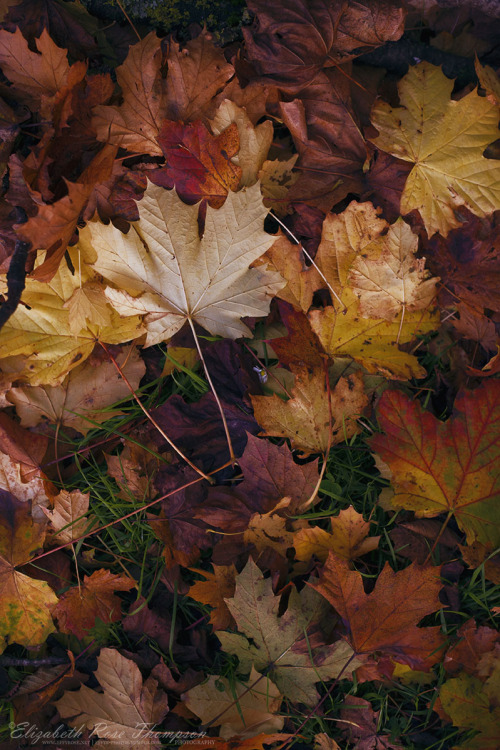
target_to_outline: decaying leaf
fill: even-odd
[[[338,556],[348,560],[353,560],[377,548],[380,537],[368,537],[370,523],[364,521],[363,516],[355,511],[354,506],[340,511],[339,515],[331,518],[331,534],[318,526],[301,529],[294,535],[293,545],[295,549],[297,559],[307,561],[314,555],[325,564],[330,550],[334,551]]]
[[[280,731],[284,723],[284,719],[276,714],[281,703],[282,697],[279,690],[268,677],[261,674],[252,667],[248,681],[230,684],[228,680],[212,674],[206,682],[193,688],[183,696],[185,705],[199,717],[205,725],[209,723],[220,727],[220,737],[227,739],[236,734],[243,739],[264,732]]]
[[[364,592],[362,575],[356,571],[351,570],[347,561],[330,552],[319,582],[312,586],[327,599],[340,615],[347,629],[347,639],[358,656],[382,652],[396,661],[426,672],[440,658],[438,652],[444,643],[438,627],[417,628],[417,624],[426,615],[437,610],[442,606],[437,595],[442,586],[437,568],[421,567],[414,564],[396,573],[386,563],[376,582],[374,590],[368,595]]]
[[[85,533],[89,526],[89,520],[86,515],[89,508],[89,493],[84,494],[78,490],[74,490],[70,492],[66,490],[61,490],[53,499],[53,507],[50,511],[46,509],[45,513],[50,523],[52,530],[53,541],[58,545],[73,541],[80,537]]]
[[[311,373],[304,368],[297,368],[295,385],[292,398],[285,402],[276,395],[269,397],[252,396],[255,417],[264,430],[263,434],[289,438],[293,447],[301,451],[306,455],[313,453],[325,453],[329,446],[343,441],[355,434],[359,429],[355,419],[360,416],[368,402],[364,389],[363,379],[360,373],[355,373],[339,380],[332,392],[329,400],[324,370],[316,370]]]
[[[121,600],[112,593],[118,591],[127,591],[136,586],[135,582],[127,576],[112,574],[107,569],[100,569],[85,578],[82,585],[71,588],[62,595],[53,611],[53,615],[57,618],[60,631],[66,633],[71,633],[83,639],[95,625],[98,618],[106,624],[118,621],[121,617]]]

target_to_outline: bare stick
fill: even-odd
[[[122,369],[105,344],[100,341],[100,344],[116,368],[129,389],[136,402],[147,418],[155,427],[162,436],[173,449],[182,459],[186,461],[188,465],[196,471],[199,475],[213,484],[212,478],[207,475],[193,464],[188,457],[184,455],[180,449],[176,446],[144,406],[128,380]]]

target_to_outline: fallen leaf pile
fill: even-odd
[[[500,244],[500,66],[493,4],[387,0],[247,0],[242,25],[229,45],[194,23],[178,38],[132,20],[120,2],[119,22],[70,0],[11,0],[0,9],[0,680],[6,710],[4,725],[36,727],[56,750],[61,726],[86,747],[279,748],[445,748],[493,750],[500,744],[498,604],[500,464]]]

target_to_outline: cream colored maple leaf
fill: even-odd
[[[88,518],[84,516],[88,512],[90,493],[85,494],[78,490],[69,491],[65,490],[61,490],[53,499],[53,507],[49,510],[45,510],[45,514],[49,520],[54,533],[54,543],[61,544],[71,542],[83,535],[88,528],[89,524]]]
[[[163,718],[168,711],[168,700],[163,691],[159,691],[157,681],[150,676],[144,683],[140,670],[134,662],[124,657],[116,649],[102,648],[98,658],[98,666],[95,675],[104,692],[99,693],[85,686],[80,687],[79,691],[66,691],[62,697],[54,703],[62,717],[70,727],[84,726],[92,731],[92,735],[108,740],[106,747],[112,749],[117,748],[134,750],[139,746],[145,750],[153,750],[161,747],[161,741],[154,728]],[[152,729],[139,736],[139,728],[143,726]]]
[[[126,236],[111,224],[90,223],[80,234],[82,251],[95,270],[113,285],[106,288],[106,296],[121,316],[143,315],[147,334],[146,347],[170,339],[188,320],[198,323],[211,333],[233,339],[252,333],[240,319],[246,316],[259,317],[267,314],[272,296],[286,283],[278,273],[267,271],[262,267],[249,269],[249,265],[266,251],[275,239],[262,229],[267,210],[263,207],[259,184],[237,193],[230,192],[224,206],[217,210],[208,207],[203,238],[198,238],[198,205],[190,206],[182,202],[174,191],[165,190],[150,183],[139,205],[140,220],[132,225]]]
[[[425,258],[418,259],[414,257],[418,247],[418,238],[400,217],[389,229],[386,235],[381,236],[364,248],[363,254],[357,256],[351,267],[349,275],[349,283],[360,301],[359,310],[363,317],[375,317],[390,320],[406,311],[423,310],[429,308],[436,295],[437,278],[429,278],[429,273],[425,268]]]
[[[38,386],[21,386],[10,389],[7,396],[9,404],[14,404],[23,426],[30,427],[36,426],[45,418],[55,424],[62,424],[74,428],[85,435],[95,427],[95,423],[101,423],[122,412],[118,409],[108,409],[111,405],[130,395],[130,389],[111,361],[99,362],[96,366],[86,360],[82,365],[71,371],[62,384]],[[127,348],[116,358],[131,386],[135,391],[145,372],[145,365],[136,348]]]
[[[227,739],[237,734],[242,738],[252,737],[260,732],[271,732],[278,731],[283,727],[284,719],[277,715],[282,699],[280,692],[270,679],[261,675],[252,667],[248,681],[235,683],[221,677],[212,675],[201,685],[197,685],[182,696],[184,704],[200,718],[204,724],[221,725],[220,736]]]
[[[109,326],[111,323],[111,309],[105,296],[103,287],[99,284],[95,282],[88,282],[81,287],[77,287],[70,298],[64,304],[64,308],[69,310],[69,324],[71,332],[76,335],[89,323],[101,326]]]
[[[385,102],[376,102],[370,118],[380,135],[372,141],[378,148],[414,165],[408,177],[401,198],[401,213],[405,214],[415,209],[419,211],[429,235],[439,232],[445,237],[452,228],[461,226],[454,210],[463,205],[478,216],[485,216],[500,208],[500,181],[498,177],[498,163],[483,156],[484,149],[498,138],[498,108],[495,102],[472,91],[458,101],[450,99],[454,83],[444,75],[441,68],[423,62],[411,68],[398,85],[401,107],[393,108]]]
[[[28,278],[19,306],[3,328],[0,343],[0,359],[5,358],[1,368],[8,370],[10,357],[14,359],[17,366],[19,356],[25,357],[24,369],[16,378],[34,385],[56,385],[63,381],[67,373],[79,365],[88,357],[99,340],[106,343],[117,344],[134,339],[143,332],[138,317],[121,319],[115,311],[110,309],[111,316],[110,325],[102,326],[91,324],[81,328],[76,336],[73,332],[70,313],[65,304],[80,285],[80,274],[72,274],[64,262],[50,282],[44,283]]]

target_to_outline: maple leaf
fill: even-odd
[[[350,569],[347,561],[330,552],[319,582],[311,586],[326,598],[339,614],[347,630],[347,639],[357,655],[366,655],[380,652],[415,669],[426,671],[441,658],[437,653],[443,642],[438,627],[417,628],[417,623],[425,616],[441,608],[438,594],[442,586],[437,568],[421,567],[413,563],[402,571],[394,572],[387,563],[379,575],[374,588],[370,595],[365,593],[361,574]]]
[[[230,160],[242,171],[239,183],[240,187],[253,185],[258,179],[272,143],[274,131],[272,122],[267,120],[254,127],[245,109],[239,107],[230,99],[223,100],[210,124],[212,131],[215,135],[221,134],[232,126],[237,128],[239,139],[239,146],[238,151]],[[263,196],[267,195],[266,190],[262,184]]]
[[[17,96],[34,111],[39,108],[43,97],[53,98],[58,92],[66,84],[70,68],[67,58],[67,51],[57,46],[50,37],[48,32],[45,28],[36,42],[37,52],[31,51],[20,29],[16,28],[12,34],[4,30],[0,30],[0,62],[3,72],[15,87]]]
[[[414,165],[408,177],[401,198],[401,213],[405,214],[415,209],[419,211],[429,236],[437,232],[446,237],[449,230],[462,224],[455,214],[456,207],[465,206],[474,214],[485,216],[500,208],[500,190],[498,186],[496,162],[483,157],[483,149],[498,138],[498,108],[496,104],[472,91],[458,101],[450,99],[454,83],[444,75],[441,69],[425,61],[411,68],[398,85],[401,107],[393,108],[384,102],[378,102],[372,110],[372,122],[380,134],[372,141],[378,148]]]
[[[299,701],[307,705],[315,705],[317,694],[314,684],[320,680],[332,679],[342,673],[346,677],[358,664],[352,660],[352,649],[343,641],[311,650],[302,641],[305,631],[320,614],[320,606],[317,598],[310,596],[311,590],[306,588],[300,594],[293,588],[289,601],[287,611],[278,617],[280,598],[273,595],[271,579],[264,579],[258,567],[251,558],[236,580],[235,596],[225,601],[239,628],[244,634],[216,631],[224,651],[238,656],[242,673],[248,673],[253,665],[259,670],[265,670],[284,695],[295,701]]]
[[[62,489],[53,499],[53,508],[44,511],[49,521],[53,532],[53,541],[58,545],[70,542],[75,540],[82,536],[87,530],[89,526],[89,519],[84,515],[88,512],[90,493],[84,494],[78,490],[69,491]]]
[[[102,648],[98,658],[98,666],[95,676],[104,692],[99,693],[83,685],[78,691],[66,691],[60,700],[53,702],[61,717],[71,727],[84,727],[93,730],[92,734],[104,739],[109,738],[108,747],[134,750],[139,740],[143,748],[158,750],[161,746],[161,741],[154,729],[168,712],[168,704],[166,694],[159,690],[157,681],[151,677],[144,682],[138,666],[132,661],[124,657],[116,649]],[[148,727],[147,734],[138,739],[139,727]]]
[[[69,589],[61,597],[52,611],[53,616],[57,618],[60,632],[75,634],[79,638],[84,638],[95,625],[97,618],[107,624],[121,620],[121,600],[112,593],[118,591],[127,591],[136,586],[135,582],[126,576],[111,574],[107,569],[99,569],[89,576],[85,576],[83,584]]]
[[[135,338],[144,331],[140,326],[140,319],[136,316],[122,319],[111,309],[111,324],[105,327],[89,324],[82,328],[76,337],[73,332],[69,311],[64,305],[85,279],[77,274],[73,275],[64,263],[48,283],[27,279],[21,303],[2,329],[2,338],[0,344],[0,358],[14,358],[25,357],[24,366],[17,379],[27,381],[32,385],[56,385],[62,382],[69,371],[76,367],[89,357],[97,341],[118,344]]]
[[[92,120],[92,127],[97,134],[98,139],[137,153],[146,153],[157,156],[163,155],[156,138],[160,131],[165,109],[165,94],[160,72],[162,62],[161,43],[155,32],[151,32],[137,44],[131,46],[125,62],[116,69],[117,81],[122,90],[123,102],[120,106],[99,105],[94,108]]]
[[[105,295],[121,316],[144,314],[147,332],[146,347],[170,339],[187,321],[197,322],[212,334],[232,338],[251,334],[248,328],[240,319],[244,316],[262,316],[268,313],[271,296],[286,283],[277,273],[248,268],[249,264],[265,252],[274,240],[262,228],[267,211],[263,205],[258,184],[238,193],[229,193],[222,209],[214,210],[208,206],[203,237],[199,239],[197,222],[198,206],[185,205],[175,193],[150,184],[140,204],[140,219],[125,236],[112,225],[90,224],[79,234],[83,242],[89,245],[96,259],[90,258],[87,251],[87,261],[93,261],[93,268],[117,288],[107,287]],[[204,257],[204,263],[200,264],[199,257]]]
[[[17,567],[27,563],[42,546],[45,536],[44,525],[34,522],[31,513],[30,503],[21,501],[5,490],[0,489],[0,576],[2,615],[0,619],[0,652],[10,643],[15,642],[28,647],[42,644],[49,634],[55,630],[49,609],[57,603],[57,596],[46,582],[35,580],[16,570]]]
[[[485,685],[475,677],[462,673],[459,677],[448,680],[441,685],[439,696],[439,706],[435,708],[443,718],[443,713],[456,726],[463,728],[473,729],[479,732],[474,738],[462,744],[455,746],[454,750],[493,750],[498,749],[500,717],[500,709],[498,705],[498,678],[494,681],[487,681]]]
[[[495,645],[500,643],[500,634],[495,630],[486,626],[478,626],[475,621],[472,619],[464,623],[457,632],[457,636],[460,640],[448,649],[446,653],[443,665],[445,669],[449,674],[454,675],[462,671],[472,675],[477,675],[478,665],[483,655],[490,653],[495,649]]]
[[[280,0],[271,5],[263,0],[249,0],[248,7],[258,18],[253,28],[243,27],[247,53],[260,75],[264,75],[281,87],[289,91],[297,90],[307,85],[322,68],[344,62],[387,41],[397,39],[403,34],[405,11],[392,2],[384,0],[373,2],[362,1],[346,6],[339,0],[323,0],[312,5],[304,0]]]
[[[349,71],[335,70],[323,73],[293,101],[280,103],[281,115],[293,138],[299,157],[297,164],[299,177],[287,194],[287,201],[317,207],[325,212],[350,193],[359,193],[364,191],[363,166],[367,159],[367,146],[352,106],[350,82],[351,78]]]
[[[170,39],[167,57],[168,65],[168,73],[166,81],[166,97],[167,105],[165,115],[170,120],[189,122],[200,119],[204,121],[213,116],[217,106],[216,95],[223,90],[225,85],[234,75],[234,67],[226,61],[223,50],[216,47],[209,32],[205,28],[195,39],[188,41],[182,49],[176,41]]]
[[[312,266],[306,268],[301,246],[292,244],[288,238],[280,231],[278,237],[262,258],[263,262],[267,261],[270,269],[276,269],[287,282],[286,286],[278,292],[277,296],[306,313],[311,306],[314,292],[322,286],[323,282],[316,268]]]
[[[363,379],[361,373],[354,373],[338,381],[329,398],[324,371],[318,369],[311,373],[304,368],[295,368],[296,380],[291,399],[285,402],[275,394],[270,397],[252,396],[255,418],[264,430],[261,434],[289,438],[293,447],[301,451],[306,455],[313,453],[325,453],[330,445],[339,443],[360,431],[355,418],[361,415],[368,402],[364,389]],[[332,417],[330,421],[330,408]]]
[[[235,565],[225,566],[213,565],[213,573],[208,571],[192,568],[193,572],[203,575],[206,581],[197,581],[189,587],[188,595],[197,601],[212,606],[213,610],[210,616],[210,622],[215,629],[225,630],[235,625],[234,620],[228,609],[224,599],[230,597],[234,594],[236,570]]]
[[[202,720],[202,723],[220,726],[220,736],[227,740],[236,734],[243,739],[263,732],[278,731],[283,727],[284,718],[277,715],[282,699],[280,692],[270,679],[262,675],[252,667],[248,681],[232,683],[222,677],[211,675],[208,680],[201,685],[197,685],[182,696],[185,705]]]
[[[296,551],[296,558],[300,560],[309,561],[314,554],[320,562],[325,563],[330,550],[334,551],[338,556],[348,560],[353,560],[377,548],[380,537],[368,537],[370,523],[363,521],[363,516],[355,511],[354,506],[349,507],[340,511],[339,515],[330,518],[332,534],[317,526],[301,529],[294,535],[293,545]]]
[[[184,201],[193,203],[206,197],[211,208],[221,208],[229,191],[237,189],[243,171],[230,160],[238,152],[239,144],[238,128],[234,123],[214,137],[201,121],[189,124],[165,121],[158,137],[158,141],[167,161],[167,166],[152,173],[150,177],[154,184],[167,188],[175,187],[178,196]]]
[[[403,750],[403,745],[398,742],[393,742],[389,737],[378,733],[378,722],[380,711],[374,711],[370,702],[354,695],[346,695],[341,711],[342,720],[346,723],[345,733],[349,741],[353,743],[353,750]]]
[[[99,424],[121,413],[121,409],[108,409],[111,405],[130,395],[130,390],[112,362],[98,360],[94,363],[88,360],[68,374],[62,384],[54,386],[25,386],[11,388],[8,392],[8,402],[14,405],[23,426],[30,427],[36,426],[46,418],[52,423],[72,427],[85,435]],[[136,389],[145,372],[145,365],[136,348],[127,347],[116,359],[132,388]],[[79,326],[78,331],[84,326]]]
[[[391,505],[414,510],[418,517],[433,517],[445,512],[454,515],[460,528],[466,533],[468,542],[492,543],[497,547],[500,540],[496,515],[496,505],[499,488],[499,474],[492,470],[499,455],[498,427],[500,400],[500,382],[487,380],[473,392],[463,391],[458,395],[454,405],[454,415],[446,422],[441,422],[430,413],[423,411],[419,403],[412,401],[402,392],[390,390],[383,394],[377,409],[378,420],[385,434],[375,436],[368,441],[371,447],[389,467],[395,495],[391,500]]]

